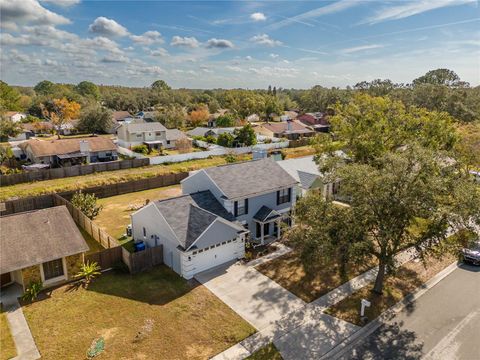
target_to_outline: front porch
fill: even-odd
[[[284,217],[278,211],[270,209],[266,206],[262,206],[253,218],[255,225],[255,236],[251,240],[252,243],[259,245],[266,245],[271,243],[279,239],[281,235],[281,223]]]

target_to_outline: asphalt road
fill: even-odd
[[[480,360],[480,267],[471,266],[463,264],[413,303],[390,320],[365,339],[359,341],[357,345],[342,357],[342,359],[403,359],[448,360]]]

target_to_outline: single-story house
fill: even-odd
[[[251,123],[252,122],[256,122],[260,121],[260,118],[258,114],[252,114],[246,117],[246,121]]]
[[[315,112],[313,113],[305,113],[297,117],[297,120],[313,129],[317,132],[328,132],[330,129],[330,124],[328,120],[328,115],[324,113],[320,112]]]
[[[14,282],[20,284],[24,290],[33,282],[41,282],[44,287],[52,286],[72,279],[79,270],[84,261],[84,254],[89,248],[65,206],[57,206],[49,208],[0,217],[0,261],[1,287]]]
[[[41,122],[26,123],[22,124],[22,128],[26,131],[30,132],[36,135],[43,134],[50,134],[52,133],[54,129],[53,125],[49,122],[45,121],[39,121]]]
[[[24,113],[13,111],[7,111],[1,116],[13,122],[19,122],[23,119],[27,117],[28,116]]]
[[[166,129],[165,126],[158,122],[144,122],[140,123],[134,120],[134,122],[121,124],[117,130],[118,142],[119,146],[127,148],[143,144],[147,145],[151,149],[156,149],[163,148],[170,149],[175,148],[176,141],[189,138],[184,133],[177,129]]]
[[[290,120],[286,121],[277,123],[265,123],[254,127],[254,131],[259,134],[269,137],[283,138],[287,138],[289,140],[296,140],[301,138],[314,136],[316,133],[299,122]]]
[[[213,128],[217,126],[216,123],[216,119],[221,116],[225,115],[231,111],[228,109],[219,109],[218,111],[213,114],[210,115],[209,118],[207,125],[207,127]]]
[[[136,118],[142,119],[146,122],[155,122],[156,114],[156,112],[154,111],[141,111],[136,114]]]
[[[202,191],[169,199],[151,202],[141,209],[131,215],[133,236],[136,241],[144,241],[147,247],[163,246],[164,263],[186,279],[192,278],[195,274],[226,262],[244,257],[245,250],[244,243],[248,231],[239,224],[234,222],[234,216],[227,212],[210,191]]]
[[[134,119],[134,117],[127,111],[115,111],[113,112],[112,113],[112,121],[116,123],[119,122],[129,121]]]
[[[53,167],[57,167],[70,166],[79,164],[112,161],[117,160],[117,148],[111,139],[104,137],[88,137],[84,138],[56,139],[50,140],[31,139],[19,145],[25,154],[26,159],[33,163],[44,164],[49,164]]]

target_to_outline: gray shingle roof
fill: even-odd
[[[278,218],[280,215],[277,211],[275,211],[270,208],[266,206],[262,206],[257,212],[254,216],[253,218],[259,221],[263,222],[267,220],[268,219]]]
[[[223,192],[227,198],[231,199],[248,197],[254,195],[289,187],[294,185],[298,182],[291,176],[271,158],[265,158],[246,162],[219,166],[205,169],[204,170]]]
[[[313,183],[321,174],[319,170],[317,165],[314,160],[314,156],[307,156],[305,157],[278,161],[278,165],[280,166],[294,178],[300,183],[301,187],[308,190]]]
[[[43,263],[60,258],[88,251],[89,248],[65,206],[57,206],[55,207],[0,217],[0,273],[4,273]]]
[[[159,131],[164,131],[168,130],[160,123],[158,122],[142,123],[132,122],[130,123],[121,125],[127,127],[127,131],[131,133],[134,132],[138,132]]]
[[[177,129],[167,129],[166,132],[166,139],[169,140],[177,140],[187,138],[187,136],[181,131]]]
[[[229,221],[234,220],[233,216],[224,209],[210,191],[204,191],[196,193],[154,202],[156,206],[174,232],[184,249],[188,249],[195,241],[208,227],[212,223],[219,217]]]

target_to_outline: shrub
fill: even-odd
[[[75,278],[83,278],[84,280],[84,286],[86,289],[94,278],[101,274],[100,272],[101,268],[96,262],[91,262],[87,261],[87,263],[82,264],[80,271],[75,275]]]
[[[148,147],[144,144],[140,145],[137,145],[132,147],[131,149],[133,152],[140,153],[146,155],[148,154]]]
[[[205,139],[205,141],[209,143],[216,144],[217,141],[215,137],[211,135],[208,135]]]
[[[97,204],[97,197],[93,194],[87,194],[80,191],[74,194],[72,198],[72,204],[88,217],[89,219],[93,220],[99,214],[103,207],[103,206]]]
[[[232,154],[227,154],[229,155],[226,155],[225,159],[227,163],[235,163],[237,161],[237,157],[236,156]]]
[[[30,282],[30,283],[26,289],[24,294],[22,295],[22,299],[28,301],[32,301],[36,299],[43,288],[42,282],[38,281],[33,281],[35,282]]]
[[[225,147],[232,147],[235,139],[235,137],[231,134],[227,132],[223,133],[222,133],[218,136],[217,143],[219,145]]]

